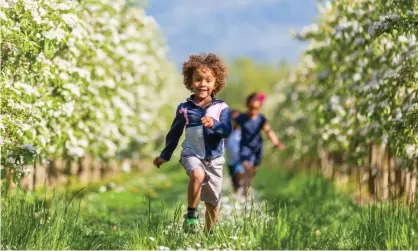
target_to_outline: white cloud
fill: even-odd
[[[276,61],[283,59],[295,61],[304,45],[291,38],[290,29],[300,30],[305,19],[311,20],[316,12],[311,9],[315,7],[315,0],[184,0],[171,1],[167,0],[151,0],[149,13],[154,16],[162,28],[170,47],[170,53],[178,63],[186,59],[189,54],[204,51],[211,51],[222,54],[226,57],[244,56],[248,55],[262,59]],[[309,20],[304,22],[309,25]]]

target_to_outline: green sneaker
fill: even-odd
[[[186,233],[197,233],[199,230],[199,221],[198,219],[199,217],[197,212],[190,212],[184,215],[184,217],[183,228]]]

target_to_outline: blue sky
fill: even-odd
[[[290,33],[291,29],[299,31],[305,25],[311,24],[317,14],[316,0],[148,0],[147,13],[156,19],[162,30],[170,50],[169,55],[178,65],[186,59],[189,54],[201,52],[216,52],[228,60],[238,56],[247,56],[259,61],[277,62],[283,59],[289,62],[296,62],[300,53],[306,45],[293,39]]]

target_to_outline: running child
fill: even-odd
[[[252,93],[247,97],[246,102],[247,111],[239,115],[235,120],[241,129],[240,154],[240,160],[244,168],[244,195],[247,196],[252,180],[255,175],[257,167],[260,165],[263,153],[263,140],[259,132],[263,130],[269,139],[278,150],[284,149],[284,145],[279,141],[276,135],[272,130],[265,116],[259,112],[265,99],[265,95],[262,93]]]
[[[226,141],[226,150],[227,164],[233,187],[236,194],[242,185],[242,178],[244,170],[241,164],[240,157],[240,151],[241,131],[238,125],[234,119],[241,113],[237,110],[232,109],[231,111],[233,131],[229,137]]]
[[[227,68],[220,58],[214,54],[210,54],[191,55],[188,61],[183,64],[182,72],[184,86],[193,93],[186,101],[178,106],[171,128],[166,137],[166,145],[159,157],[155,158],[153,163],[158,168],[170,159],[185,128],[185,140],[183,141],[180,161],[189,177],[188,192],[188,208],[185,216],[184,227],[186,232],[198,232],[198,214],[197,207],[200,199],[205,202],[205,231],[211,232],[218,218],[220,203],[223,166],[225,162],[224,155],[224,139],[231,135],[232,127],[230,109],[224,101],[214,98],[226,86]]]

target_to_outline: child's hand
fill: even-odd
[[[201,120],[204,127],[208,128],[212,128],[214,124],[213,118],[208,116],[206,116],[201,119]]]
[[[280,151],[285,149],[285,145],[284,144],[280,142],[281,143],[279,143],[276,145],[275,146],[276,149]]]
[[[164,163],[168,162],[167,160],[163,159],[160,157],[156,157],[153,162],[154,165],[158,168],[160,168],[160,164],[161,165]]]

